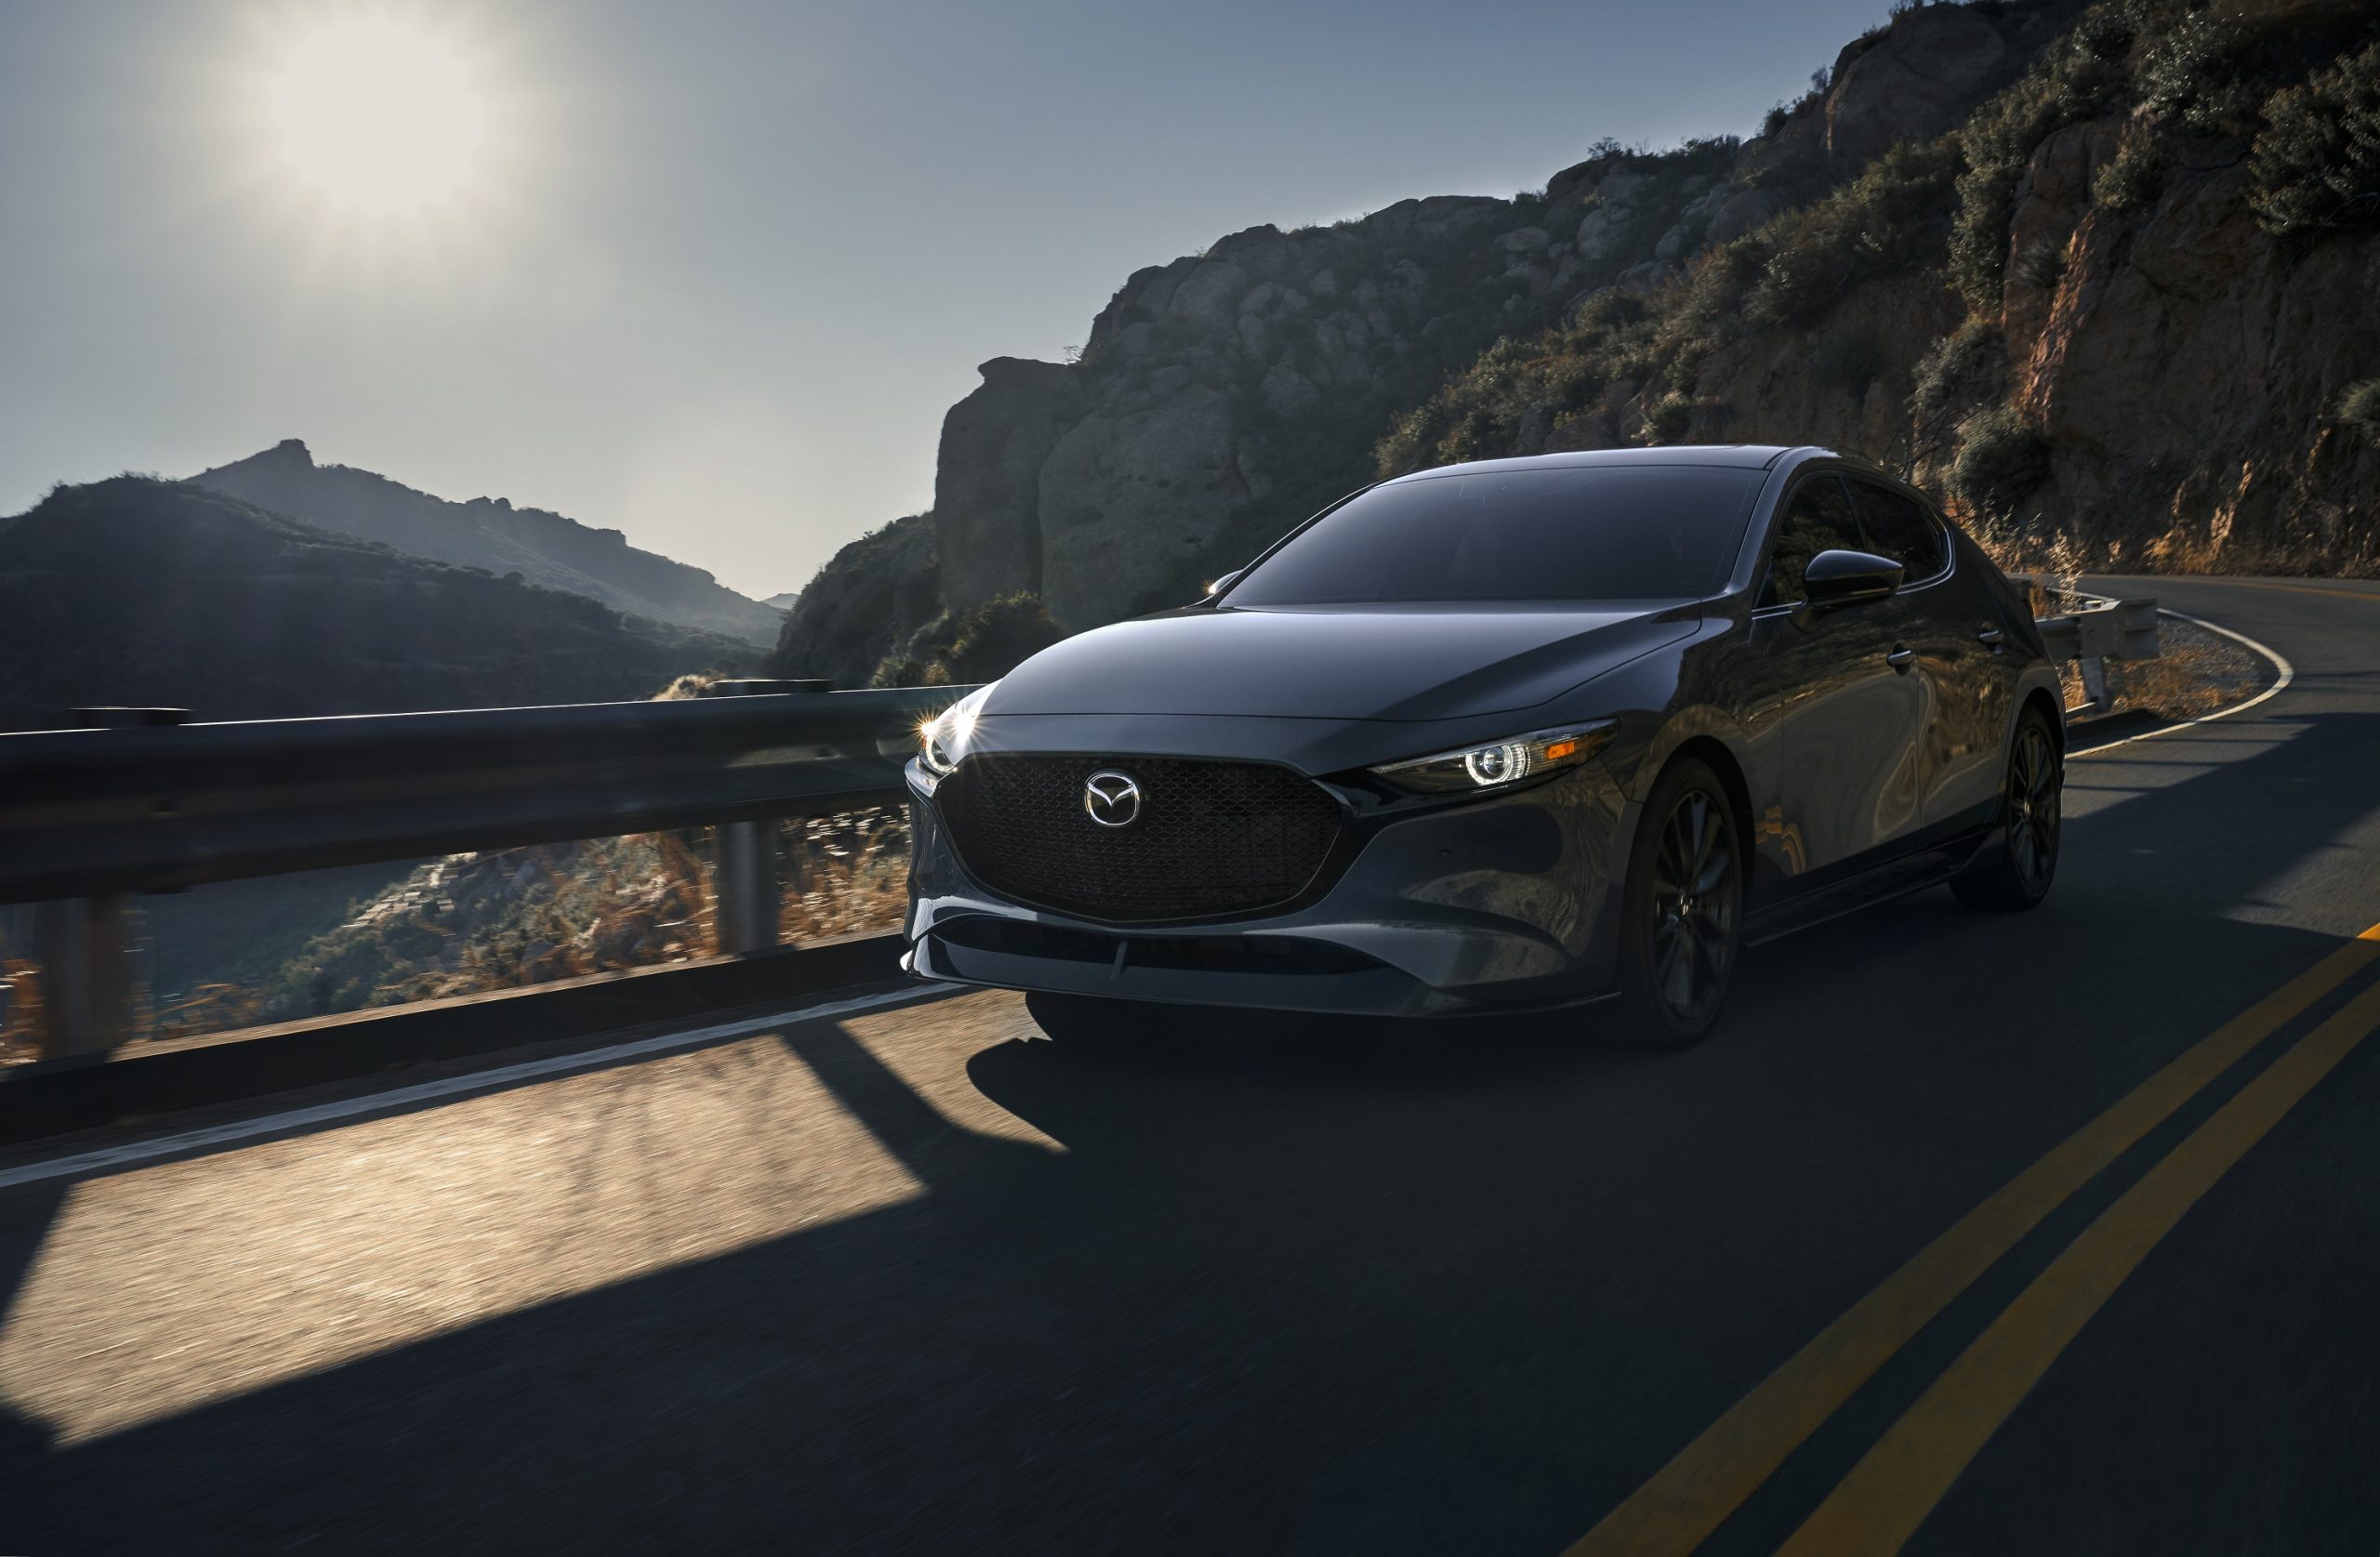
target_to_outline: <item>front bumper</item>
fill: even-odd
[[[951,843],[928,786],[912,764],[913,854],[908,933],[912,970],[926,978],[1006,988],[1171,1003],[1378,1015],[1430,1015],[1573,1003],[1606,992],[1614,968],[1617,884],[1624,878],[1623,797],[1597,761],[1553,781],[1509,794],[1350,816],[1356,847],[1339,876],[1320,895],[1289,912],[1150,929],[1069,917],[1008,901],[970,877]]]

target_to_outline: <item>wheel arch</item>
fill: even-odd
[[[2043,715],[2050,728],[2059,757],[2063,759],[2068,746],[2063,707],[2059,698],[2046,687],[2035,685],[2027,692],[2017,707],[2018,719],[2026,711],[2037,709]],[[2011,719],[2011,740],[2016,720]]]
[[[1662,772],[1687,759],[1700,760],[1715,773],[1725,789],[1738,829],[1739,869],[1747,889],[1751,887],[1755,821],[1747,776],[1736,753],[1714,734],[1703,732],[1689,736],[1676,745],[1659,765]]]

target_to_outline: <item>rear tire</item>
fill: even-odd
[[[1956,897],[1969,906],[2002,911],[2023,911],[2036,906],[2045,898],[2054,880],[2060,843],[2063,760],[2055,729],[2039,708],[2028,708],[2017,722],[2004,780],[2000,838],[1987,848],[1986,855],[1950,883]]]
[[[1663,772],[1642,810],[1622,896],[1620,971],[1621,1000],[1632,1036],[1639,1047],[1669,1050],[1691,1048],[1716,1024],[1724,1006],[1739,948],[1745,868],[1743,848],[1729,794],[1712,768],[1687,758]]]

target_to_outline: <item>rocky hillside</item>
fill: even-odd
[[[628,616],[586,597],[403,554],[388,547],[324,531],[192,484],[130,477],[58,489],[28,513],[0,521],[0,652],[12,674],[0,690],[0,730],[53,728],[70,706],[117,704],[186,706],[205,719],[290,717],[638,698],[652,695],[681,673],[735,665],[757,653],[735,640]]]
[[[1380,476],[1462,458],[1619,444],[1722,441],[1835,443],[1906,469],[2014,547],[2056,531],[2090,557],[2162,567],[2373,567],[2373,478],[2380,473],[2380,33],[2364,0],[1981,0],[1909,7],[1844,48],[1805,99],[1772,111],[1761,135],[1647,153],[1605,143],[1536,193],[1415,200],[1328,229],[1253,229],[1130,279],[1094,322],[1079,363],[995,362],[945,420],[932,512],[898,521],[844,549],[795,602],[775,661],[781,671],[857,680],[875,673],[946,675],[952,646],[989,614],[1040,608],[1072,630],[1180,601],[1325,501]]]
[[[720,585],[708,572],[629,546],[620,531],[593,528],[563,515],[485,496],[456,503],[413,489],[375,472],[337,465],[317,465],[303,442],[288,439],[270,450],[199,474],[193,482],[328,530],[380,542],[413,555],[503,574],[518,572],[527,583],[588,596],[621,612],[770,646],[781,632],[782,613]]]

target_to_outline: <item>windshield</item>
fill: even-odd
[[[1723,585],[1765,471],[1693,466],[1605,466],[1450,475],[1375,487],[1329,512],[1251,569],[1224,597],[1235,607],[1355,602],[1654,600],[1705,596]]]

